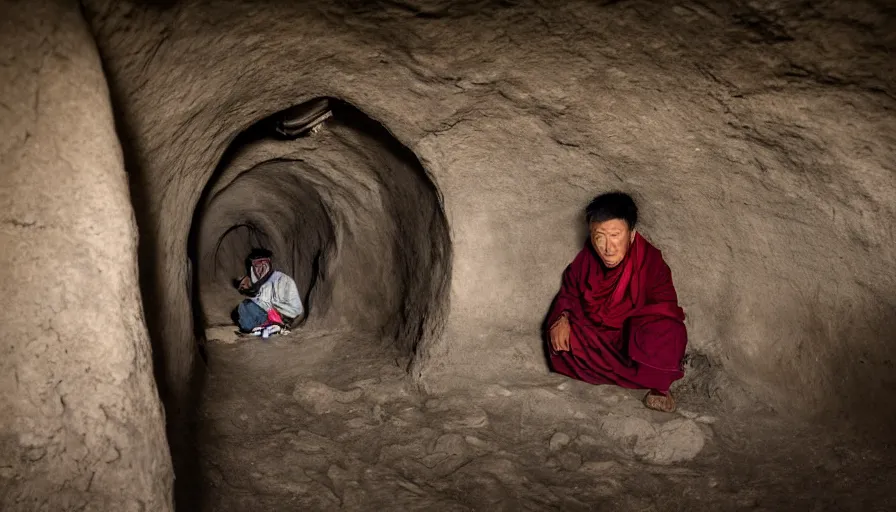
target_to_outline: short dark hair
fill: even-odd
[[[262,248],[253,248],[250,252],[247,259],[250,261],[257,259],[266,258],[272,258],[273,254],[270,250]]]
[[[629,195],[623,192],[614,191],[602,194],[595,197],[588,205],[585,210],[586,219],[588,223],[603,222],[614,219],[620,219],[625,221],[630,229],[634,229],[638,218],[638,210],[633,198]]]

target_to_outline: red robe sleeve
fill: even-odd
[[[559,318],[563,312],[567,312],[571,320],[577,320],[582,318],[584,314],[582,306],[580,287],[582,267],[582,254],[581,251],[571,264],[567,266],[563,274],[561,286],[547,320],[547,327],[550,328]]]
[[[649,316],[656,315],[683,320],[684,316],[683,310],[679,307],[677,295],[672,279],[671,271],[658,250],[654,249],[648,259],[644,269],[645,295],[644,299],[632,316]]]
[[[659,255],[653,265],[653,267],[649,273],[646,304],[655,304],[671,302],[677,306],[678,303],[677,294],[672,281],[671,271],[669,267],[663,259],[661,255]]]

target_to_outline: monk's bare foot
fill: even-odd
[[[671,413],[676,410],[676,404],[674,399],[671,394],[664,395],[652,390],[645,396],[643,403],[647,408],[663,412]]]

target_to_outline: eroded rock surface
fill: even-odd
[[[803,412],[838,411],[859,415],[891,400],[893,348],[894,313],[894,136],[893,15],[874,2],[820,3],[807,10],[800,2],[717,3],[571,2],[548,6],[534,2],[392,3],[380,5],[354,2],[242,4],[183,2],[173,9],[91,1],[85,10],[96,33],[133,146],[134,170],[147,218],[145,264],[156,268],[157,309],[150,312],[173,382],[189,374],[193,338],[189,301],[182,283],[192,209],[230,140],[259,119],[314,97],[343,98],[381,123],[418,156],[442,195],[452,238],[451,306],[445,330],[416,354],[414,376],[432,391],[523,378],[545,370],[536,332],[562,271],[580,245],[579,210],[596,192],[616,187],[633,192],[643,207],[643,232],[662,249],[671,266],[688,319],[692,349],[704,354],[766,403]]]
[[[0,300],[0,509],[6,511],[67,510],[171,511],[172,470],[159,398],[153,379],[149,342],[142,316],[136,265],[136,228],[107,88],[93,39],[76,5],[63,2],[35,2],[25,7],[14,2],[0,2],[0,273],[3,293]]]
[[[171,475],[144,328],[148,328],[182,487],[210,509],[348,508],[503,509],[539,508],[643,510],[677,505],[735,509],[892,508],[885,444],[851,444],[865,434],[887,435],[895,424],[896,243],[894,14],[886,2],[588,1],[229,2],[214,0],[159,2],[85,0],[77,3],[2,4],[0,192],[0,266],[10,289],[3,307],[1,498],[11,508],[165,509],[170,506]],[[672,419],[644,411],[635,395],[561,381],[546,375],[539,327],[564,267],[582,244],[581,207],[596,193],[610,189],[631,191],[642,206],[642,232],[664,251],[689,320],[689,375],[677,388],[683,411]],[[210,383],[199,408],[205,366],[196,349],[206,323],[221,323],[234,296],[224,287],[243,250],[259,232],[268,237],[301,282],[312,312],[297,345],[214,344],[207,361]],[[290,142],[262,138],[238,150],[248,130],[276,113],[321,97],[345,102],[389,132],[373,144],[333,118],[316,135]],[[132,203],[137,216],[145,325],[138,295]],[[396,180],[395,150],[426,180]],[[211,196],[218,179],[252,169],[230,183],[236,195]],[[208,488],[189,479],[198,460]],[[278,224],[290,211],[307,220]],[[313,268],[321,253],[334,265]],[[247,218],[264,230],[241,229]]]

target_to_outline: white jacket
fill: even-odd
[[[300,296],[296,285],[293,279],[279,271],[274,271],[270,278],[260,289],[257,295],[250,299],[267,312],[273,307],[282,315],[293,319],[302,315],[304,311]],[[253,270],[251,274],[251,280],[254,284],[258,279]]]

